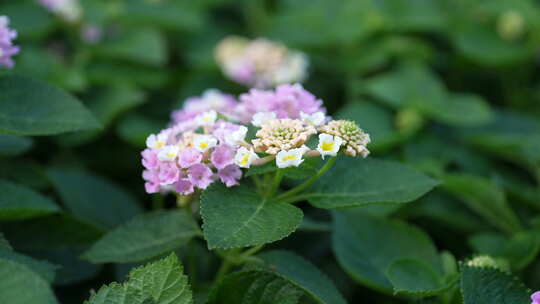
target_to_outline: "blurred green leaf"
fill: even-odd
[[[388,279],[393,286],[395,294],[410,294],[421,297],[425,297],[440,293],[451,286],[451,284],[445,284],[441,276],[429,265],[415,259],[401,259],[394,262],[388,267],[387,274]]]
[[[0,303],[21,304],[54,304],[58,303],[52,290],[46,280],[41,277],[41,276],[24,265],[14,261],[0,258],[0,277],[3,277],[0,281]]]
[[[385,108],[365,101],[357,102],[356,101],[347,104],[338,111],[334,116],[338,119],[354,120],[365,132],[369,134],[372,141],[368,147],[371,150],[387,149],[394,146],[400,142],[402,138],[400,134],[398,134],[394,126],[393,114]]]
[[[132,220],[107,233],[82,256],[93,263],[107,263],[111,262],[122,263],[144,261],[176,249],[184,245],[192,238],[200,233],[197,225],[189,214],[182,210],[177,210],[173,211],[160,211],[146,214],[136,217]]]
[[[361,283],[377,290],[390,293],[394,287],[386,275],[388,269],[394,262],[404,259],[411,259],[419,261],[425,264],[437,274],[442,276],[442,268],[440,259],[435,247],[428,235],[418,228],[397,220],[391,220],[372,217],[362,213],[359,208],[346,211],[333,211],[334,224],[333,241],[332,246],[337,259],[341,266],[352,278]]]
[[[141,104],[145,101],[145,96],[143,92],[135,88],[128,85],[120,85],[107,88],[88,98],[91,102],[87,105],[89,109],[101,123],[104,128],[107,128],[114,120],[117,117],[123,113]],[[70,134],[58,137],[60,143],[68,145],[77,145],[87,143],[104,131],[104,129],[103,130],[80,132],[75,134]]]
[[[2,94],[0,98],[0,132],[16,135],[52,135],[71,131],[75,131],[99,128],[99,124],[89,111],[75,98],[61,90],[50,86],[42,82],[21,76],[11,75],[0,76],[0,90]]]
[[[152,120],[145,116],[137,113],[131,113],[122,118],[118,123],[116,130],[117,133],[120,138],[138,148],[142,148],[146,147],[146,140],[149,135],[154,133],[162,128],[164,124],[154,120]]]
[[[166,63],[167,57],[167,48],[165,38],[160,31],[150,28],[144,28],[140,29],[135,29],[121,33],[118,39],[104,43],[96,47],[96,52],[100,55],[109,58],[130,61],[134,63],[151,65],[156,66],[160,66]]]
[[[44,279],[48,282],[53,283],[55,276],[55,272],[59,267],[50,263],[46,261],[34,259],[34,258],[6,249],[0,249],[0,260],[8,260],[13,261],[26,266],[33,271],[37,273]]]
[[[62,198],[63,202],[70,211],[75,215],[102,227],[112,228],[117,225],[125,222],[142,212],[142,208],[140,204],[131,194],[112,182],[104,178],[91,173],[76,169],[48,169],[47,174],[56,189]]]
[[[484,178],[465,174],[456,174],[454,175],[446,175],[443,179],[444,182],[442,188],[448,191],[463,201],[466,205],[488,221],[494,226],[509,234],[521,230],[521,223],[506,201],[505,193],[494,183]]]
[[[24,186],[6,181],[0,179],[0,193],[2,193],[0,200],[0,221],[11,221],[43,216],[61,211],[54,201]]]
[[[0,156],[16,156],[22,154],[32,148],[33,142],[32,138],[11,135],[5,134],[0,134]]]

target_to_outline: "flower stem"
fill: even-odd
[[[271,185],[268,190],[267,195],[268,198],[272,197],[278,188],[282,180],[284,175],[284,171],[282,169],[278,169],[275,173],[273,181],[271,184]]]
[[[215,284],[222,280],[223,278],[233,266],[233,265],[230,260],[226,259],[224,259],[216,275],[214,280],[214,284]]]
[[[332,167],[335,162],[337,158],[338,157],[331,157],[325,164],[317,173],[317,174],[312,177],[306,181],[302,184],[276,197],[276,199],[281,200],[288,198],[299,193],[307,188],[323,175]]]

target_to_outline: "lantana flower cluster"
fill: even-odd
[[[280,85],[274,90],[252,89],[237,100],[232,96],[216,90],[208,90],[201,96],[187,99],[182,109],[173,112],[171,125],[160,132],[149,136],[146,143],[147,147],[142,153],[143,175],[146,191],[151,193],[172,191],[182,195],[188,195],[199,189],[204,189],[217,180],[229,187],[238,185],[244,169],[274,161],[279,168],[297,167],[303,163],[305,157],[319,157],[336,156],[339,151],[349,155],[366,157],[369,153],[366,147],[370,140],[369,135],[363,132],[355,122],[343,120],[332,120],[326,116],[322,101],[298,84],[290,85]],[[313,136],[318,136],[318,145],[312,149],[306,145]],[[247,139],[248,127],[257,128],[254,139]]]
[[[15,64],[12,56],[13,56],[19,53],[19,47],[13,44],[13,40],[17,38],[17,32],[9,27],[10,19],[6,16],[0,16],[0,67],[13,68]]]
[[[262,38],[251,40],[237,36],[231,36],[223,39],[216,48],[215,55],[217,61],[225,75],[232,80],[249,87],[262,88],[271,88],[281,84],[297,82],[302,82],[306,77],[309,63],[306,55],[298,51],[289,49],[283,44]]]

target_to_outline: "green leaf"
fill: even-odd
[[[304,195],[310,203],[317,207],[327,209],[359,206],[376,203],[406,203],[417,199],[429,191],[438,184],[438,182],[415,170],[393,161],[383,161],[371,158],[364,159],[347,157],[343,157],[337,161],[333,168],[318,180]]]
[[[292,233],[301,223],[303,214],[300,209],[292,205],[269,200],[254,192],[253,187],[245,183],[236,187],[228,188],[220,183],[215,183],[203,192],[201,199],[201,214],[203,221],[203,229],[204,235],[210,249],[221,248],[235,248],[260,245],[280,240]]]
[[[14,261],[0,258],[0,277],[2,278],[0,281],[0,303],[19,304],[54,304],[58,303],[47,281],[38,274],[29,269],[28,267]]]
[[[123,33],[120,39],[100,45],[97,51],[100,55],[115,59],[126,60],[136,63],[157,66],[163,65],[167,59],[167,52],[166,41],[162,33],[156,29],[148,28],[136,29]]]
[[[0,221],[13,220],[18,220],[42,216],[57,212],[60,210],[54,201],[26,187],[6,181],[0,179],[0,192],[2,195],[0,198]]]
[[[8,240],[7,240],[2,232],[0,232],[0,250],[12,250],[12,248]]]
[[[449,94],[441,81],[426,66],[409,64],[401,66],[393,72],[387,73],[368,80],[365,84],[365,90],[370,94],[378,98],[383,102],[397,109],[406,108],[415,109],[420,113],[433,119],[450,125],[463,126],[474,126],[486,124],[493,118],[493,114],[488,104],[479,96],[467,94]],[[463,113],[468,113],[468,115],[463,115]]]
[[[365,132],[369,134],[372,141],[369,146],[369,150],[376,150],[391,147],[398,143],[401,139],[401,135],[398,134],[394,126],[393,115],[389,110],[381,106],[365,101],[355,101],[346,105],[337,112],[335,116],[340,119],[352,120],[356,122]]]
[[[387,270],[394,262],[404,259],[411,259],[423,262],[440,275],[442,271],[440,259],[435,247],[428,235],[419,229],[402,221],[377,218],[363,214],[358,208],[345,211],[333,211],[334,225],[332,240],[333,250],[340,265],[355,280],[370,287],[381,291],[391,293],[393,286],[386,275]]]
[[[149,264],[136,268],[129,273],[127,282],[122,284],[114,283],[104,286],[95,294],[93,294],[85,304],[143,304],[158,303],[181,304],[193,304],[192,293],[189,286],[187,277],[183,273],[183,268],[178,259],[173,253],[165,258]]]
[[[396,294],[411,294],[424,297],[434,295],[443,291],[451,285],[444,283],[442,276],[434,271],[432,267],[418,260],[412,259],[400,259],[391,264],[388,269],[386,274],[393,287]]]
[[[200,233],[197,225],[189,214],[182,210],[177,210],[173,211],[158,211],[141,215],[109,232],[89,249],[82,257],[94,263],[106,263],[110,262],[123,263],[143,261],[174,250],[184,245],[192,238]]]
[[[484,178],[470,175],[460,174],[462,175],[446,175],[443,179],[444,181],[443,188],[462,200],[470,208],[483,217],[493,225],[506,232],[515,232],[521,229],[521,225],[519,220],[508,204],[504,192],[496,184]]]
[[[147,147],[146,146],[145,142],[148,136],[157,130],[162,128],[165,124],[165,122],[162,123],[157,121],[152,120],[145,116],[137,113],[129,113],[119,121],[117,125],[116,132],[121,139],[130,144],[136,147],[141,148]]]
[[[275,250],[257,255],[257,257],[263,260],[271,271],[306,292],[309,297],[313,299],[316,303],[325,304],[346,304],[346,302],[332,281],[323,273],[312,264],[301,257],[291,252]]]
[[[24,153],[30,149],[33,145],[33,141],[31,138],[11,135],[5,134],[0,134],[0,156],[16,156]]]
[[[128,0],[125,4],[125,13],[120,16],[123,22],[128,24],[141,25],[158,26],[173,30],[192,30],[200,28],[204,21],[203,14],[195,3],[179,1],[150,2],[143,0]]]
[[[99,128],[100,126],[96,119],[92,115],[79,101],[72,96],[61,90],[50,86],[40,81],[16,75],[2,75],[0,78],[0,90],[2,93],[0,96],[0,132],[16,135],[50,135],[68,132]]]
[[[91,101],[88,105],[88,107],[91,111],[100,121],[104,128],[106,128],[121,114],[143,103],[145,96],[143,92],[131,86],[122,84],[105,89],[87,97],[85,100]],[[66,145],[78,145],[86,143],[90,141],[104,131],[103,129],[101,130],[89,131],[66,135],[58,137],[59,142]]]
[[[457,94],[450,94],[444,103],[425,108],[424,110],[429,116],[438,121],[451,125],[468,127],[482,125],[488,123],[494,119],[494,114],[488,103],[484,99],[477,95],[456,93]],[[463,115],[463,113],[467,113],[467,115]]]
[[[285,280],[279,277],[274,274],[261,271],[245,271],[228,274],[212,291],[207,302],[209,304],[230,304],[228,303],[243,304],[261,303],[270,304],[297,304],[301,296],[303,296],[304,292]]]
[[[465,304],[530,304],[529,292],[527,288],[516,278],[495,268],[486,268],[466,266],[462,266],[461,290]]]
[[[55,276],[55,271],[57,270],[58,266],[52,264],[46,261],[38,260],[31,257],[13,251],[9,249],[4,249],[0,248],[0,260],[8,260],[13,261],[26,266],[33,271],[37,273],[44,279],[49,282],[53,283]]]
[[[106,227],[113,227],[130,219],[142,212],[139,202],[129,193],[112,182],[104,178],[91,173],[76,169],[50,169],[46,173],[59,193],[63,202],[66,206],[73,214],[82,218],[87,219],[96,224]]]

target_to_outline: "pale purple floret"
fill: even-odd
[[[215,136],[221,143],[226,142],[225,138],[232,133],[240,128],[240,125],[228,122],[223,121],[219,121],[213,126],[212,135]]]
[[[150,194],[159,192],[160,190],[159,173],[157,170],[144,170],[143,173],[143,178],[146,182],[145,183],[145,188],[146,192]]]
[[[3,66],[7,68],[14,68],[15,63],[12,57],[13,56],[19,53],[20,50],[19,47],[14,45],[13,41],[17,36],[17,32],[9,27],[10,19],[6,16],[0,16],[0,67]]]
[[[146,149],[141,153],[142,159],[142,163],[145,168],[150,169],[154,169],[158,167],[159,163],[156,151],[151,149]]]
[[[296,119],[300,118],[300,112],[307,114],[311,114],[317,112],[326,112],[322,100],[318,99],[312,94],[304,89],[300,84],[287,84],[278,86],[275,90],[266,90],[252,89],[247,93],[240,95],[241,102],[237,109],[239,115],[242,115],[242,121],[246,123],[250,121],[253,115],[259,112],[272,112],[276,114],[278,118],[287,118]]]
[[[214,166],[218,169],[222,169],[234,163],[234,157],[236,153],[236,149],[228,145],[220,145],[216,147],[211,156],[211,161]]]
[[[175,190],[179,193],[183,195],[188,195],[194,192],[194,187],[193,185],[188,178],[182,178],[178,180],[178,181],[175,185]]]
[[[195,186],[201,189],[206,189],[213,181],[212,177],[213,173],[211,169],[207,166],[203,164],[195,164],[189,168],[188,173],[188,177],[190,182]]]
[[[192,166],[201,162],[203,157],[202,153],[192,148],[188,148],[180,153],[179,158],[179,165],[183,168],[188,168]]]
[[[218,176],[223,183],[228,187],[231,187],[239,184],[238,181],[242,176],[242,172],[240,168],[236,165],[232,164],[218,171]]]
[[[180,175],[180,171],[179,169],[174,162],[161,162],[159,166],[159,176],[158,174],[159,180],[161,185],[170,185],[174,183],[178,180]]]
[[[534,292],[531,296],[532,303],[530,304],[540,304],[540,291],[535,291],[537,292]]]
[[[233,116],[237,103],[236,99],[232,96],[228,94],[225,94],[215,89],[208,89],[201,96],[191,97],[186,100],[181,110],[174,111],[171,116],[173,123],[180,123],[188,121],[203,113],[213,110],[227,116]]]

